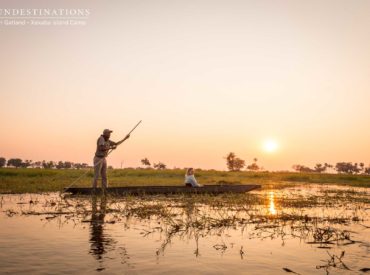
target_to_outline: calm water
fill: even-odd
[[[310,188],[293,188],[289,189],[251,192],[240,197],[205,197],[201,199],[185,197],[118,198],[62,197],[55,193],[50,194],[0,195],[0,273],[27,273],[48,274],[71,273],[140,274],[145,273],[172,274],[176,273],[215,274],[293,274],[290,270],[300,274],[327,274],[365,274],[361,269],[370,267],[370,193],[365,189],[328,186],[317,186]]]

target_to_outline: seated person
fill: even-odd
[[[185,175],[185,185],[189,187],[201,187],[201,186],[197,181],[195,178],[194,173],[194,169],[192,168],[188,168]]]

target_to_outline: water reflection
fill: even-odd
[[[104,232],[104,221],[106,213],[107,200],[105,196],[100,197],[100,204],[98,196],[92,196],[91,201],[91,206],[92,210],[90,226],[90,253],[98,260],[102,260],[104,255],[110,250],[114,250],[113,249],[114,240],[108,236]],[[97,207],[99,202],[99,208]]]
[[[304,274],[314,273],[319,269],[336,272],[341,269],[341,260],[354,271],[368,269],[367,261],[369,252],[369,191],[334,189],[310,186],[306,189],[292,189],[256,192],[240,195],[214,196],[122,197],[60,197],[56,194],[46,195],[35,195],[31,198],[27,195],[5,195],[0,198],[0,222],[2,226],[0,233],[0,245],[4,251],[0,250],[0,273],[5,270],[17,273],[18,269],[12,263],[16,259],[23,259],[15,263],[20,267],[30,263],[41,265],[40,254],[26,253],[26,251],[40,251],[40,245],[55,258],[54,263],[62,257],[67,261],[74,262],[78,273],[90,273],[103,270],[108,273],[148,273],[152,271],[174,273],[215,273],[224,271],[225,265],[229,265],[233,272],[242,274],[247,265],[252,274],[268,274],[275,273],[283,267]],[[61,244],[61,248],[66,244],[66,249],[52,250],[48,238],[51,233]],[[22,224],[31,224],[37,233],[42,232],[37,239],[28,237],[30,229]],[[43,273],[64,273],[53,266],[46,264]],[[88,246],[76,244],[75,239],[89,240]],[[266,264],[266,255],[272,255],[270,264]],[[60,230],[54,230],[53,223],[58,225]],[[287,253],[295,257],[286,257]],[[211,271],[207,266],[214,266]]]
[[[277,212],[275,207],[274,192],[275,191],[270,191],[269,194],[269,214],[271,215],[275,215]]]

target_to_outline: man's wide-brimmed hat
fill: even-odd
[[[112,130],[108,129],[104,129],[103,134],[109,134],[113,132]]]

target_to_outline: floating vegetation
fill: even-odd
[[[315,267],[318,269],[325,269],[327,275],[329,272],[330,268],[336,268],[350,271],[351,270],[342,260],[345,254],[345,251],[342,251],[340,255],[340,256],[335,255],[328,252],[326,253],[329,255],[329,259],[323,262],[327,262],[323,265],[319,265]]]
[[[198,241],[205,239],[215,241],[207,245],[216,253],[223,255],[237,245],[238,258],[243,259],[248,256],[242,243],[228,241],[229,232],[240,232],[242,239],[280,240],[282,245],[289,240],[295,239],[306,244],[327,252],[330,259],[315,267],[329,273],[332,269],[352,270],[351,265],[344,263],[344,249],[355,244],[362,245],[368,248],[368,244],[357,238],[357,232],[351,229],[353,225],[359,225],[364,231],[368,229],[369,202],[368,204],[369,193],[365,191],[356,192],[351,190],[346,193],[340,189],[336,192],[325,188],[315,190],[315,194],[304,189],[295,188],[283,190],[255,192],[244,194],[227,194],[219,196],[201,195],[128,197],[70,196],[60,196],[56,194],[28,195],[18,195],[10,207],[7,207],[8,202],[1,197],[1,208],[7,217],[22,216],[35,216],[48,223],[57,222],[59,226],[72,222],[75,226],[89,226],[91,247],[90,254],[100,260],[110,251],[119,250],[124,264],[133,266],[129,261],[130,257],[125,247],[120,247],[114,239],[105,232],[105,228],[109,225],[122,226],[123,230],[133,227],[140,232],[141,238],[155,239],[159,242],[153,254],[157,257],[163,257],[174,242],[180,240],[195,240],[196,248],[192,251],[197,258],[203,254]],[[298,274],[303,273],[296,268],[280,267],[287,273]],[[342,247],[343,251],[339,256],[330,252]],[[366,266],[361,268],[360,272],[367,272]]]
[[[295,274],[299,275],[299,273],[295,272],[292,270],[288,268],[283,268],[283,270],[289,273]]]

